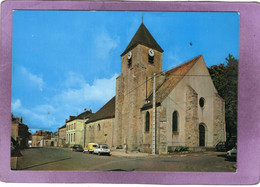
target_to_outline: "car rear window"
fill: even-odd
[[[106,146],[102,146],[102,148],[107,149],[109,148]]]

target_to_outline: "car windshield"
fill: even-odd
[[[97,145],[93,145],[93,147],[97,147]]]

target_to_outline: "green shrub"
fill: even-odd
[[[168,146],[168,153],[172,153],[173,151],[173,146]]]
[[[117,146],[116,145],[116,149],[123,149],[123,146],[121,145]]]

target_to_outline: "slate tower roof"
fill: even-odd
[[[159,52],[163,52],[163,50],[155,40],[144,24],[142,23],[138,29],[134,36],[125,50],[121,55],[122,56],[135,47],[139,44],[141,44],[148,47],[152,48],[159,51]]]

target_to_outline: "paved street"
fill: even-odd
[[[18,170],[51,170],[90,171],[180,171],[195,172],[193,171],[202,172],[235,172],[235,168],[236,162],[232,161],[226,161],[224,156],[226,152],[213,152],[178,154],[173,155],[157,156],[150,155],[147,157],[138,157],[134,156],[124,157],[115,156],[112,151],[112,156],[101,156],[89,154],[84,154],[81,152],[73,152],[69,149],[47,148],[33,148],[22,151],[23,156],[18,158]]]

